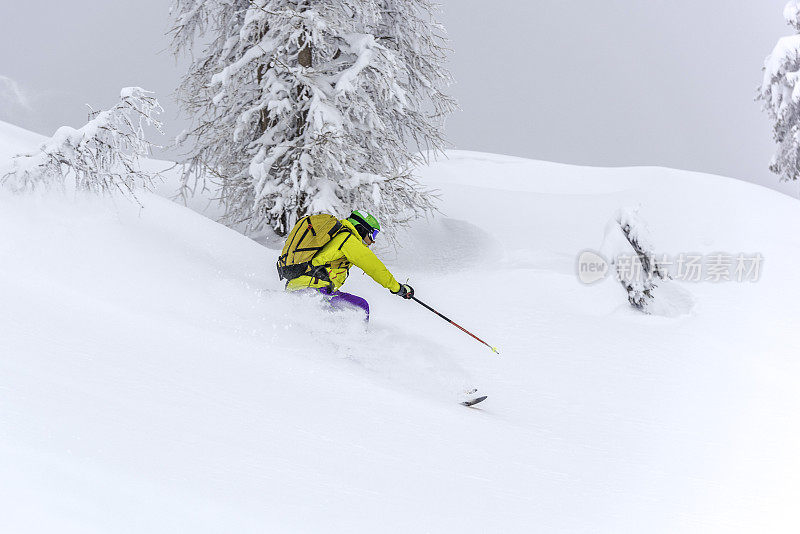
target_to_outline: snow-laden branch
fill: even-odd
[[[639,209],[624,208],[618,210],[614,218],[608,222],[600,252],[609,260],[618,280],[627,293],[629,303],[638,310],[648,313],[655,297],[654,291],[661,281],[669,279],[669,274],[657,259],[655,249],[651,242],[648,226],[639,213]]]
[[[73,184],[77,189],[101,193],[119,191],[136,201],[135,189],[150,185],[154,175],[140,168],[139,157],[149,156],[152,145],[145,138],[145,127],[151,127],[162,133],[162,123],[156,118],[163,110],[151,93],[138,87],[122,88],[119,102],[109,110],[93,112],[91,120],[81,128],[62,127],[34,153],[14,156],[12,169],[3,177],[2,182],[13,190],[19,192],[33,190],[41,186]]]
[[[785,6],[783,15],[787,22],[797,30],[800,31],[800,1],[796,0],[790,0]]]

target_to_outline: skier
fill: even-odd
[[[365,315],[365,320],[369,321],[369,304],[364,298],[338,290],[347,279],[351,266],[356,265],[377,282],[402,298],[409,299],[414,298],[414,289],[407,284],[400,284],[386,267],[369,248],[375,241],[380,231],[380,226],[376,218],[363,211],[355,210],[343,221],[331,215],[323,214],[307,216],[299,220],[289,233],[277,263],[277,268],[280,279],[287,279],[286,290],[296,292],[319,292],[333,309],[361,309]],[[472,406],[485,400],[488,396],[480,394],[476,388],[470,388],[459,394],[459,402],[466,406]],[[497,352],[497,350],[425,304],[419,303]]]
[[[313,291],[321,293],[333,309],[361,309],[365,314],[365,320],[369,321],[369,304],[364,298],[338,290],[346,280],[353,265],[359,267],[375,281],[395,294],[405,299],[411,299],[414,295],[414,289],[407,284],[400,284],[386,267],[369,248],[375,241],[380,231],[380,225],[375,217],[365,212],[356,210],[346,219],[340,220],[328,215],[318,215],[301,219],[289,235],[278,263],[279,277],[287,278],[286,291]],[[306,250],[313,252],[310,261],[297,262],[298,253]],[[313,235],[317,240],[317,244],[328,239],[319,249],[309,242]],[[301,268],[292,272],[294,266]]]

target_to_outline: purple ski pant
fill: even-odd
[[[360,309],[364,311],[365,315],[365,321],[369,322],[369,305],[367,300],[356,295],[336,290],[325,287],[325,288],[312,289],[312,291],[317,291],[323,294],[325,299],[333,309]]]

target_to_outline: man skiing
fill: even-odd
[[[410,299],[415,295],[412,286],[398,283],[392,274],[369,248],[375,241],[380,231],[380,225],[375,217],[365,212],[356,210],[346,219],[340,221],[331,216],[319,215],[301,219],[289,235],[278,263],[279,277],[287,278],[286,291],[315,291],[321,293],[329,304],[336,309],[363,309],[367,322],[369,318],[369,304],[364,298],[338,290],[348,278],[350,268],[354,265],[360,268],[376,282],[402,298]],[[329,239],[317,252],[316,247],[302,245],[305,239],[312,239],[312,235],[319,242]],[[297,263],[298,254],[302,251],[310,251],[313,255],[310,260]]]
[[[277,263],[277,268],[280,279],[287,279],[286,290],[296,292],[319,292],[333,309],[361,309],[365,315],[365,320],[369,321],[369,305],[365,299],[339,290],[349,275],[349,269],[354,265],[359,267],[375,281],[395,294],[407,299],[414,298],[414,290],[410,285],[398,283],[392,274],[369,248],[375,241],[380,231],[380,226],[376,218],[363,211],[355,210],[343,221],[331,215],[321,214],[306,216],[299,220],[289,233]],[[459,394],[459,402],[466,406],[472,406],[486,399],[486,395],[481,395],[474,387]],[[426,305],[420,302],[424,306],[497,352],[494,348]]]

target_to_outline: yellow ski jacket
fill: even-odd
[[[350,267],[354,265],[361,269],[379,284],[395,293],[399,291],[400,285],[386,267],[368,247],[364,245],[353,224],[347,220],[341,220],[344,228],[316,254],[312,260],[312,266],[324,266],[328,273],[335,290],[343,285],[348,276]],[[330,286],[327,281],[304,275],[289,281],[285,289],[294,291],[306,288],[320,288]]]

